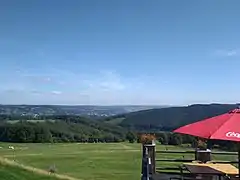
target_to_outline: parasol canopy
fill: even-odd
[[[190,124],[186,125],[175,130],[174,131],[174,132],[184,134],[186,134],[203,138],[210,139],[225,140],[232,141],[236,141],[240,142],[240,109],[235,109],[227,113],[213,117],[203,120]]]

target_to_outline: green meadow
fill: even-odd
[[[57,178],[51,177],[45,175],[41,175],[31,172],[28,171],[17,167],[14,167],[6,165],[0,164],[0,179],[3,180],[57,180]]]
[[[76,143],[42,144],[20,144],[0,143],[0,156],[14,161],[20,164],[37,168],[48,171],[50,166],[55,166],[58,174],[61,174],[76,178],[80,180],[120,180],[124,179],[127,180],[140,179],[141,165],[141,144],[119,143],[105,144],[107,143],[89,144]],[[27,176],[27,172],[15,167],[14,168],[3,165],[1,165],[0,171],[7,176],[14,172],[19,173],[19,177],[23,177]],[[158,154],[157,159],[194,159],[193,155],[173,154]],[[171,167],[179,165],[179,163],[163,162],[158,162],[157,167]],[[216,159],[227,160],[236,160],[236,156],[217,156]],[[168,150],[185,150],[190,148],[167,146]],[[157,150],[165,150],[166,146],[157,145]],[[11,145],[15,147],[14,150],[7,148]],[[39,180],[46,178],[38,176]],[[25,178],[13,179],[16,180],[22,180]],[[35,179],[32,175],[30,179]]]

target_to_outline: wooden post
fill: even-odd
[[[145,159],[147,152],[148,154],[147,150],[143,144],[142,146],[142,167],[141,174],[144,174],[145,164]]]
[[[143,150],[142,148],[143,153],[142,160],[142,171],[141,180],[150,180],[149,171],[149,164],[148,159],[149,161],[148,149],[144,146],[142,146]]]
[[[153,140],[151,144],[145,144],[142,146],[146,147],[142,149],[147,149],[149,157],[151,161],[151,169],[149,171],[150,174],[155,174],[156,172],[156,145],[154,141]]]
[[[194,153],[195,157],[195,161],[198,159],[197,154],[197,147],[195,150],[195,155]]]

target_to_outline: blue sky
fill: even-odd
[[[240,85],[238,81],[240,62],[240,13],[239,9],[240,1],[236,0],[228,1],[224,0],[200,1],[187,0],[183,1],[141,0],[123,0],[119,1],[107,0],[70,0],[44,0],[40,1],[26,0],[12,0],[0,2],[0,84],[0,103],[7,104],[101,104],[105,105],[118,104],[163,104],[182,105],[194,103],[208,103],[212,102],[231,103],[240,102],[239,90]]]

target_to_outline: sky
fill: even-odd
[[[132,104],[151,105],[186,105],[196,103],[233,103],[240,102],[238,77],[240,76],[240,13],[239,9],[240,1],[214,0],[210,1],[206,0],[199,1],[185,0],[181,1],[173,0],[164,1],[160,0],[123,0],[119,1],[107,0],[43,0],[39,1],[27,0],[0,1],[0,104],[53,104],[116,105]]]

